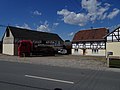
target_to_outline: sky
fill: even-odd
[[[103,27],[107,28],[111,31],[115,29],[116,27],[120,26],[120,0],[0,0],[0,25],[2,25],[7,26],[7,25],[34,30],[45,32],[49,32],[58,34],[63,40],[72,40],[75,33],[81,30],[85,30],[93,28],[99,28]],[[0,37],[2,37],[5,31],[6,27],[0,26]]]

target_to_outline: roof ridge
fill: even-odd
[[[83,29],[85,30],[79,30],[82,31],[86,31],[95,30],[106,29],[108,28],[93,28],[91,29],[85,29],[87,30]],[[78,30],[78,32],[79,32],[79,31]]]
[[[46,32],[38,31],[31,29],[23,28],[12,26],[7,26],[10,28],[15,28],[21,30],[23,30],[35,32],[46,33],[50,34],[54,34],[56,33]]]
[[[55,40],[64,41],[62,39],[58,34],[45,32],[41,32],[33,30],[21,28],[10,26],[9,25],[6,29],[6,30],[10,30],[14,37],[24,39],[38,40]]]

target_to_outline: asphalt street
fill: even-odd
[[[100,70],[81,69],[70,68],[60,67],[51,66],[43,65],[29,64],[14,62],[0,61],[0,90],[54,90],[54,88],[62,88],[62,90],[120,90],[120,72],[117,72],[105,70],[104,71]]]

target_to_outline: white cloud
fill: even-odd
[[[114,8],[112,12],[111,11],[107,17],[110,19],[114,18],[118,13],[119,15],[120,10],[116,8]]]
[[[105,7],[99,7],[97,12],[98,20],[102,20],[106,18],[107,14],[107,11],[110,7],[110,5],[106,3],[105,4],[104,3]]]
[[[97,7],[99,5],[96,0],[82,0],[81,4],[83,9],[87,10],[90,14],[96,13]]]
[[[110,8],[110,4],[107,3],[103,4],[103,5],[102,7],[102,3],[97,1],[98,0],[82,0],[81,4],[83,9],[84,9],[88,12],[87,13],[88,20],[93,21],[98,20],[102,20],[106,18],[108,9]]]
[[[65,17],[63,19],[65,23],[77,25],[83,26],[86,21],[87,21],[87,17],[85,17],[85,15],[81,13],[76,14],[76,13],[68,11],[67,9],[62,9],[61,11],[57,11],[58,16],[59,15],[63,15]]]
[[[59,25],[59,23],[53,23],[53,27],[54,25],[55,27]]]
[[[74,34],[74,32],[72,32],[67,35],[69,36],[73,36]]]
[[[42,14],[42,13],[36,10],[33,12],[32,11],[33,15],[36,15],[41,16]]]
[[[45,21],[44,24],[41,25],[37,27],[37,31],[48,32],[50,32],[48,21]]]
[[[40,25],[38,26],[37,27],[37,31],[48,32],[50,32],[56,28],[59,24],[60,23],[54,22],[56,23],[52,23],[50,24],[47,20],[44,22],[40,21]]]
[[[37,31],[48,32],[50,31],[48,27],[49,26],[41,25],[38,27],[37,26]]]
[[[53,30],[60,24],[56,22],[57,23],[53,23],[51,27],[52,31]]]
[[[114,11],[109,13],[108,14],[108,10],[109,10],[111,5],[108,3],[104,3],[103,5],[100,1],[99,3],[98,0],[82,0],[81,3],[82,8],[86,11],[83,13],[84,12],[77,13],[70,11],[66,9],[62,9],[61,11],[57,11],[58,16],[59,15],[62,15],[63,17],[63,19],[62,19],[65,23],[70,24],[76,25],[83,26],[89,22],[91,21],[94,22],[96,20],[103,20],[107,18],[110,18],[111,19],[117,15],[120,11],[120,10],[116,8],[112,10]]]
[[[17,25],[16,26],[16,27],[21,28],[27,29],[31,29],[29,25],[25,23],[23,23],[25,24],[21,26]]]

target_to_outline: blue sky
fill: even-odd
[[[110,31],[114,29],[116,27],[120,26],[120,8],[119,3],[120,5],[120,0],[1,0],[0,5],[0,25],[8,25],[15,26],[23,28],[26,28],[39,31],[56,33],[64,40],[68,40],[66,39],[72,40],[73,37],[75,33],[81,30],[89,29],[92,27],[94,28],[105,27],[110,29]],[[5,27],[0,27],[0,34],[2,38],[2,36],[5,30]]]

